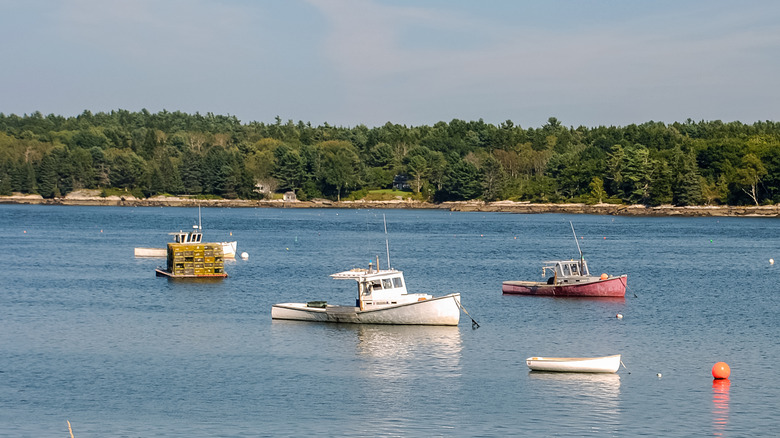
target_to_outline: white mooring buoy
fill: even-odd
[[[247,260],[249,258],[249,254],[246,252],[242,252],[241,254],[241,258],[245,260]]]

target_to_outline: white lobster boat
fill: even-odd
[[[199,230],[197,231],[187,232],[181,231],[169,234],[174,236],[174,243],[201,243],[202,239],[202,234]],[[163,258],[167,257],[167,248],[150,248],[136,247],[134,250],[134,256],[137,257]],[[237,241],[224,242],[217,242],[222,246],[223,252],[223,257],[228,258],[236,258]]]
[[[391,268],[384,270],[374,269],[370,263],[368,269],[354,269],[333,274],[331,278],[343,280],[355,280],[358,285],[358,296],[355,306],[330,305],[323,301],[313,301],[306,303],[280,303],[272,306],[272,319],[324,322],[413,325],[431,325],[454,326],[458,325],[460,314],[460,293],[455,293],[437,297],[427,294],[408,294],[402,272]]]
[[[199,209],[199,221],[198,225],[193,225],[193,230],[188,232],[182,231],[169,233],[173,238],[173,243],[201,243],[203,238],[202,227],[200,217],[200,206]],[[152,248],[136,247],[134,250],[134,257],[154,257],[163,258],[167,257],[167,248]],[[237,241],[224,241],[219,243],[222,247],[223,257],[228,258],[235,258],[237,251]]]
[[[578,358],[556,357],[530,357],[526,359],[527,366],[534,371],[563,372],[596,373],[616,373],[620,367],[621,361],[621,354],[601,357],[582,357]]]

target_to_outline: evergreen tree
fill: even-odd
[[[298,152],[286,145],[280,145],[274,152],[275,163],[272,174],[278,180],[278,188],[283,191],[290,190],[294,190],[301,187],[304,177],[304,162]]]
[[[207,151],[202,162],[202,172],[201,179],[203,183],[203,192],[206,194],[219,195],[230,187],[230,182],[225,180],[230,177],[230,171],[225,167],[229,167],[229,157],[227,152],[222,147],[214,146]]]
[[[699,205],[703,200],[702,178],[699,173],[695,158],[691,153],[682,157],[680,171],[673,195],[673,201],[675,205],[682,206],[688,206]]]
[[[652,184],[649,190],[649,198],[648,200],[650,205],[659,205],[672,203],[674,199],[673,188],[675,181],[671,167],[664,161],[659,161],[655,160],[652,172]]]
[[[627,196],[628,201],[634,203],[648,203],[652,176],[653,164],[650,159],[648,150],[644,146],[637,145],[626,151],[627,162],[624,171],[624,192]]]
[[[201,156],[193,152],[191,152],[184,155],[179,166],[179,173],[181,177],[181,181],[183,188],[183,193],[187,194],[196,195],[203,193],[202,171],[203,173]]]
[[[11,179],[13,191],[24,193],[35,193],[36,187],[36,176],[34,167],[30,162],[20,161],[11,171]]]
[[[0,172],[0,196],[8,196],[12,195],[13,189],[12,191],[12,186],[10,174],[8,173],[7,169],[3,169]]]
[[[38,193],[45,198],[51,198],[55,196],[55,191],[57,188],[58,173],[57,172],[57,164],[53,155],[48,153],[42,160],[37,174],[38,178]]]
[[[116,151],[111,159],[110,180],[112,186],[127,189],[132,189],[141,186],[143,175],[144,177],[145,164],[144,160],[131,151]]]
[[[468,200],[477,198],[481,191],[481,176],[478,169],[472,164],[462,160],[458,160],[448,170],[441,190],[435,194],[442,201],[453,201]]]

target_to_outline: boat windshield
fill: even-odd
[[[385,290],[403,287],[403,281],[401,277],[393,277],[391,278],[376,279],[366,282],[371,290]]]

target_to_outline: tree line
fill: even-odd
[[[769,121],[750,123],[712,121],[650,122],[625,126],[567,127],[552,116],[544,126],[523,128],[508,120],[497,125],[478,121],[453,120],[428,126],[409,126],[390,123],[372,128],[361,125],[346,127],[287,121],[241,123],[235,116],[118,110],[67,117],[37,113],[21,116],[0,114],[0,196],[14,193],[39,194],[46,198],[58,197],[79,189],[121,189],[141,198],[162,194],[255,199],[293,190],[302,201],[314,198],[360,199],[371,190],[389,188],[401,178],[418,199],[437,202],[452,200],[508,200],[544,202],[626,203],[652,205],[756,205],[780,203],[780,123]]]

